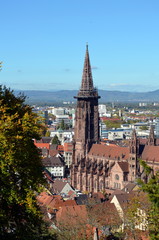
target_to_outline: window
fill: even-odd
[[[119,180],[119,175],[117,173],[115,176],[116,181],[117,180]]]

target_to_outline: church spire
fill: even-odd
[[[92,72],[91,69],[90,61],[89,57],[88,44],[86,46],[86,51],[84,64],[83,73],[81,87],[81,89],[79,90],[84,91],[92,91],[94,87],[93,86]]]
[[[148,145],[150,145],[154,146],[155,144],[155,142],[154,129],[152,125],[150,127],[150,132],[148,140]]]
[[[94,87],[93,84],[93,80],[91,66],[90,61],[88,47],[88,43],[86,46],[86,51],[84,63],[82,78],[81,87],[78,93],[78,97],[98,97],[99,99],[97,91]]]
[[[135,129],[133,129],[132,134],[132,136],[130,142],[130,153],[135,154],[137,150],[137,137]]]

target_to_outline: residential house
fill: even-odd
[[[64,145],[64,160],[67,167],[68,165],[68,169],[72,163],[73,148],[73,146],[72,142],[65,142]]]
[[[53,192],[57,194],[64,195],[62,196],[66,196],[68,195],[71,190],[73,194],[74,193],[75,193],[74,189],[73,189],[69,183],[69,182],[66,181],[61,179],[56,179],[53,184]]]
[[[60,156],[55,156],[51,157],[46,157],[42,159],[43,166],[49,171],[52,176],[56,177],[63,178],[65,174],[65,165],[62,157]]]
[[[121,193],[120,192],[113,195],[111,201],[109,202],[114,203],[114,204],[119,214],[119,215],[123,222],[123,224],[122,228],[124,228],[126,226],[130,226],[130,229],[138,229],[144,231],[146,230],[147,226],[146,213],[146,209],[148,210],[149,203],[148,202],[145,193],[137,191],[132,191],[129,193],[125,192]],[[131,213],[131,214],[128,213],[132,212]]]

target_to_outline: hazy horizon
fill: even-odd
[[[86,46],[86,42],[88,42],[94,85],[100,89],[110,90],[146,92],[159,89],[159,49],[158,45],[159,41],[159,33],[158,28],[159,16],[158,12],[159,6],[159,0],[139,0],[130,1],[124,0],[114,0],[110,1],[106,0],[97,1],[93,0],[83,1],[85,0],[78,1],[68,0],[67,2],[62,0],[56,1],[49,0],[45,1],[37,0],[33,1],[29,0],[25,2],[20,0],[10,1],[6,0],[1,2],[1,13],[0,17],[1,29],[0,61],[3,61],[2,71],[0,73],[0,84],[4,84],[12,89],[31,90],[46,90],[53,89],[60,90],[69,88],[70,90],[79,89],[81,81]]]

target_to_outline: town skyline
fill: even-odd
[[[128,2],[124,0],[120,2],[116,0],[112,1],[86,1],[75,2],[71,0],[66,2],[65,1],[53,2],[49,0],[45,3],[41,1],[28,1],[25,3],[18,0],[13,2],[7,1],[1,3],[2,12],[0,17],[1,25],[1,41],[0,50],[1,54],[0,61],[3,61],[2,70],[0,76],[0,83],[12,89],[29,90],[79,90],[81,79],[81,72],[83,68],[83,60],[86,42],[88,42],[94,83],[99,89],[127,91],[151,91],[159,89],[159,69],[158,71],[159,54],[158,41],[159,43],[158,22],[159,18],[158,13],[159,2],[157,0],[149,1],[138,1]]]

